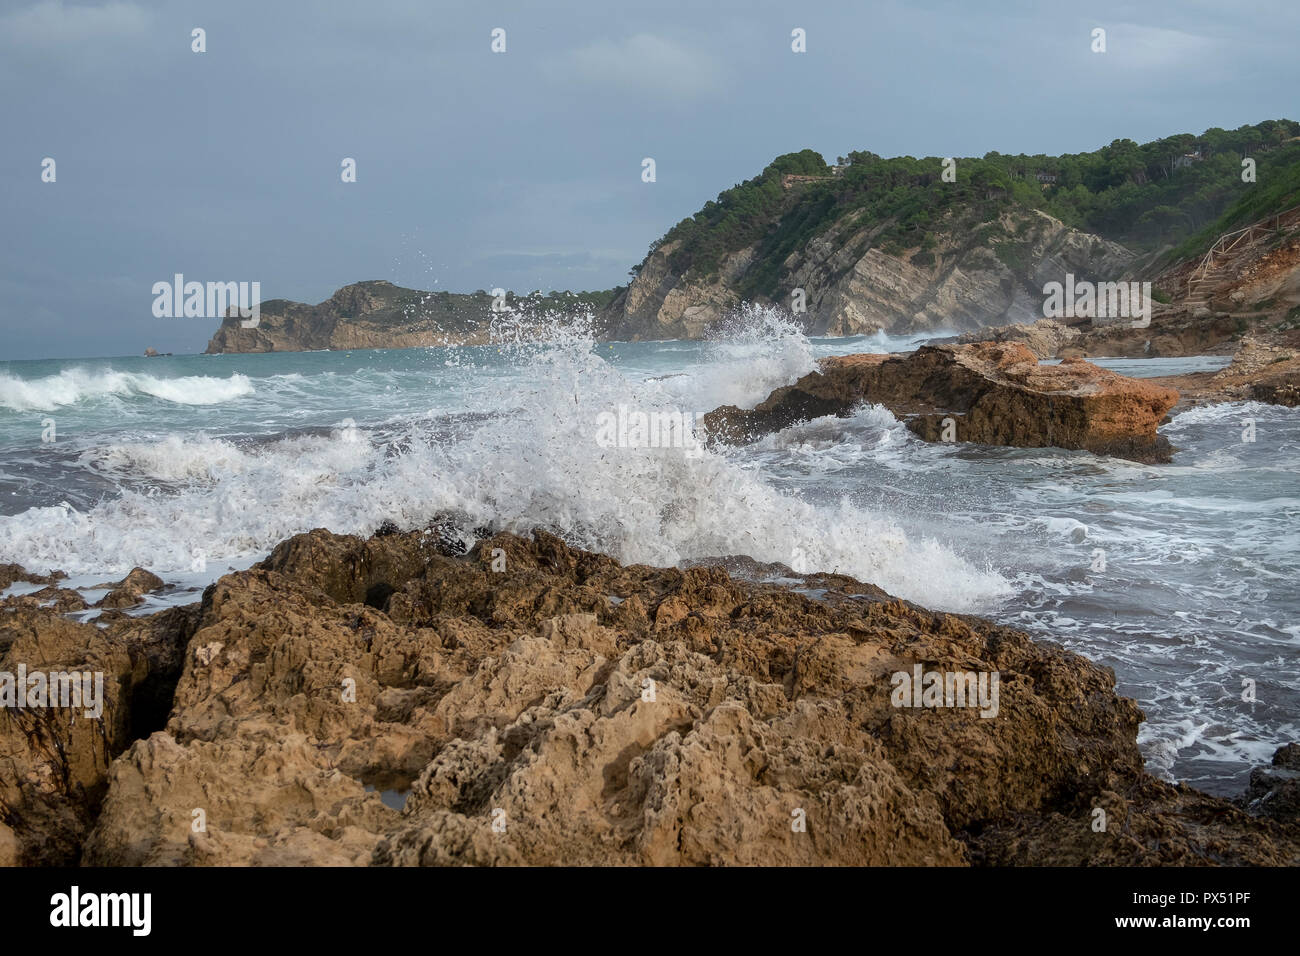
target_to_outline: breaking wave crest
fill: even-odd
[[[196,376],[161,378],[146,374],[114,371],[92,371],[71,367],[51,376],[28,380],[0,373],[0,407],[16,411],[51,411],[57,408],[110,397],[127,398],[144,396],[182,405],[215,405],[253,394],[255,389],[247,376],[236,373],[227,378]]]
[[[707,412],[719,393],[751,397],[813,366],[806,340],[775,313],[751,313],[738,336],[714,341],[706,375],[639,380],[601,359],[588,321],[549,324],[542,335],[524,319],[501,320],[494,339],[514,368],[499,407],[474,415],[429,413],[356,428],[342,422],[332,431],[246,444],[194,434],[153,441],[117,441],[85,454],[89,467],[120,480],[121,493],[81,511],[69,505],[35,508],[0,520],[0,560],[74,572],[120,570],[139,564],[163,574],[188,567],[197,548],[210,559],[240,560],[259,555],[289,535],[321,526],[342,533],[370,533],[387,519],[413,529],[442,513],[462,517],[466,528],[481,525],[524,533],[543,526],[577,545],[609,553],[623,561],[666,565],[731,555],[783,563],[801,572],[837,570],[929,606],[960,611],[984,609],[1009,593],[1010,584],[994,572],[979,569],[933,540],[913,540],[896,522],[844,501],[817,504],[773,487],[754,464],[725,449],[608,447],[598,440],[598,417],[624,406],[645,411]]]

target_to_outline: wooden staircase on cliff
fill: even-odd
[[[1296,206],[1219,237],[1187,279],[1187,295],[1184,302],[1190,308],[1208,307],[1210,300],[1238,271],[1238,266],[1247,252],[1255,249],[1263,239],[1300,220],[1300,206]]]

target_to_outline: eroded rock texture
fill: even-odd
[[[122,616],[106,629],[70,620],[60,615],[77,592],[59,590],[48,607],[34,607],[34,596],[7,599],[0,613],[0,673],[15,681],[21,673],[40,672],[47,681],[50,672],[102,675],[99,717],[87,716],[88,707],[17,706],[14,699],[0,708],[0,865],[64,865],[76,862],[105,795],[111,762],[137,738],[162,726],[169,713],[187,637],[197,616],[197,608],[170,609],[141,619]]]
[[[56,725],[41,740],[58,740],[66,765],[6,722],[4,748],[25,783],[7,792],[0,846],[27,863],[48,860],[50,843],[89,864],[639,864],[1300,863],[1300,827],[1253,817],[1225,802],[1146,776],[1134,739],[1141,715],[1132,701],[1115,696],[1113,674],[1072,654],[977,618],[931,613],[846,577],[818,575],[805,582],[820,598],[732,576],[719,565],[670,570],[629,565],[569,547],[550,534],[490,537],[456,557],[437,533],[390,533],[367,540],[319,530],[287,540],[259,566],[221,578],[195,607],[113,622],[103,630],[20,609],[0,617],[7,664],[19,657],[91,658],[118,678],[105,730]],[[975,708],[896,708],[890,675],[921,664],[925,670],[1000,673],[998,715],[984,719]],[[165,728],[134,719],[150,675],[173,674]],[[380,798],[385,790],[407,794],[400,811]],[[1108,829],[1095,830],[1095,807],[1107,809]]]
[[[845,415],[862,402],[884,405],[918,435],[929,441],[951,440],[996,445],[1079,449],[1146,462],[1168,461],[1173,451],[1156,429],[1179,398],[1174,389],[1110,372],[1080,359],[1066,359],[1059,365],[1040,365],[1034,353],[1021,343],[927,346],[903,355],[851,355],[824,359],[820,370],[776,391],[750,411],[726,405],[704,416],[705,427],[712,438],[733,443],[751,441],[800,421],[827,415]]]

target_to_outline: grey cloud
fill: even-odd
[[[140,0],[91,3],[19,0],[0,15],[0,291],[0,358],[202,350],[213,324],[151,318],[151,284],[178,271],[202,280],[259,280],[265,296],[318,302],[349,282],[375,277],[421,288],[607,288],[621,283],[652,241],[723,189],[756,174],[778,154],[810,147],[832,158],[854,149],[920,156],[1091,150],[1121,136],[1139,140],[1293,114],[1298,72],[1290,42],[1300,28],[1295,0],[1261,0],[1248,6],[1177,0],[1089,0],[1087,4],[1005,0],[997,8],[949,0],[834,0],[807,6],[780,0],[666,0],[648,5],[569,0],[484,6],[393,0],[328,5],[297,0]],[[1091,26],[1109,28],[1106,56],[1087,53]],[[358,183],[339,182],[341,158],[357,158]],[[208,53],[190,53],[191,27],[207,29]],[[490,30],[508,29],[508,53],[490,53]],[[790,52],[790,29],[807,29],[808,53]],[[58,183],[40,183],[40,160],[58,161]],[[657,183],[639,180],[644,156],[657,159]]]

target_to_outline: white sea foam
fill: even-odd
[[[173,434],[160,440],[150,441],[119,442],[93,448],[81,455],[82,463],[101,473],[130,478],[149,478],[172,482],[193,479],[213,481],[243,472],[249,463],[248,456],[230,442],[201,435],[190,437]]]
[[[907,343],[889,338],[805,341],[779,310],[750,310],[726,336],[710,342],[594,344],[585,331],[503,320],[494,346],[316,355],[181,357],[147,370],[192,376],[167,380],[189,403],[229,387],[244,394],[199,408],[154,394],[147,380],[77,362],[69,372],[19,384],[0,376],[0,507],[18,514],[0,518],[0,558],[38,570],[63,567],[84,587],[114,579],[140,563],[174,584],[158,601],[194,601],[208,580],[261,558],[278,540],[315,527],[366,534],[387,519],[418,528],[440,511],[519,533],[546,526],[576,544],[632,561],[667,564],[740,553],[806,570],[840,570],[926,605],[993,614],[1116,668],[1121,693],[1136,697],[1148,716],[1141,741],[1156,770],[1231,794],[1241,790],[1225,758],[1254,759],[1296,733],[1295,598],[1300,420],[1293,409],[1242,403],[1192,409],[1163,429],[1180,449],[1173,465],[1145,465],[1051,449],[1002,449],[921,441],[885,409],[868,406],[793,426],[748,446],[687,456],[678,449],[599,447],[596,415],[617,409],[705,411],[724,403],[750,405],[805,373],[825,353],[886,350]],[[58,442],[40,442],[40,415],[5,412],[57,406]],[[249,401],[240,379],[207,376],[216,367],[255,374],[256,401]],[[1240,675],[1259,679],[1259,703],[1241,702]],[[1258,419],[1256,442],[1241,440],[1246,417]],[[193,570],[196,549],[207,568]]]
[[[728,404],[750,409],[766,398],[774,389],[791,383],[817,369],[817,364],[811,345],[788,313],[774,307],[747,305],[724,320],[707,346],[705,366],[692,368],[670,385],[669,389],[705,411]]]
[[[1248,417],[1278,413],[1280,407],[1256,402],[1226,402],[1198,406],[1187,409],[1172,417],[1170,423],[1162,430],[1167,434],[1172,431],[1178,431],[1192,426],[1206,424],[1233,423]]]
[[[379,445],[364,429],[341,429],[329,435],[302,436],[245,448],[201,436],[114,444],[94,453],[97,468],[117,475],[161,479],[180,484],[173,494],[128,491],[81,512],[70,506],[34,509],[0,520],[0,558],[36,567],[120,572],[138,564],[163,573],[189,568],[196,547],[214,561],[245,559],[294,533],[322,526],[338,532],[368,533],[386,519],[417,528],[438,512],[455,512],[476,523],[525,533],[539,525],[559,532],[575,544],[611,553],[623,560],[664,565],[735,554],[784,563],[800,571],[839,571],[879,585],[891,592],[940,609],[985,609],[1011,591],[999,574],[977,568],[932,540],[913,540],[897,523],[846,502],[815,504],[774,489],[755,468],[720,451],[646,448],[601,448],[596,443],[596,415],[624,404],[643,409],[682,409],[665,382],[635,382],[602,360],[581,328],[541,346],[521,341],[506,347],[520,367],[508,410],[459,423],[449,435],[445,419],[411,419],[395,447]],[[721,348],[719,379],[750,374]]]
[[[93,371],[74,367],[44,378],[24,379],[0,372],[0,407],[18,411],[45,411],[112,396],[127,397],[143,395],[182,405],[210,405],[222,403],[254,393],[254,386],[247,376],[236,373],[227,378],[190,376],[167,379],[146,374],[107,370]]]

